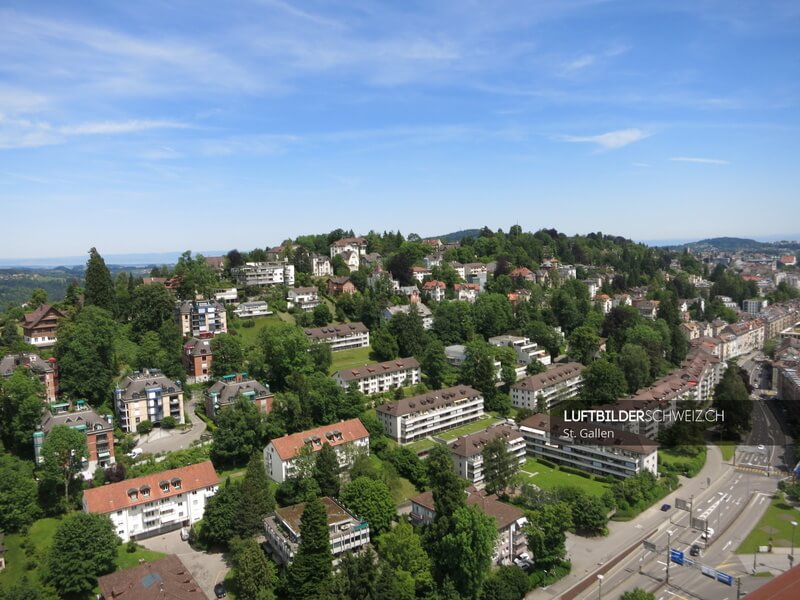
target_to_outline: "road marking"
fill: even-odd
[[[758,504],[760,505],[764,502],[765,498],[764,496],[761,496]]]
[[[728,541],[724,546],[722,550],[725,551],[732,543],[732,541]]]
[[[729,489],[730,490],[732,491],[734,489],[734,485],[731,485]]]

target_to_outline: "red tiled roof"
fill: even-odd
[[[798,596],[798,587],[800,587],[800,565],[798,565],[780,575],[772,579],[765,584],[754,591],[744,596],[745,600],[796,600]]]
[[[218,484],[219,478],[210,460],[201,463],[157,473],[89,489],[84,492],[84,502],[87,512],[103,514],[154,501]],[[170,483],[168,492],[162,492],[160,484],[165,481]],[[129,498],[129,491],[136,489],[138,493],[134,501]],[[172,483],[172,479],[180,478],[180,489],[176,489]],[[150,487],[149,495],[145,498],[140,490],[144,487]]]
[[[317,437],[321,443],[310,446],[315,451],[321,450],[323,444],[327,443],[334,447],[368,437],[369,433],[359,418],[352,419],[285,436],[270,441],[281,459],[285,461],[294,458],[305,443],[307,439]],[[326,435],[337,431],[341,433],[341,439],[330,438]]]
[[[446,283],[441,281],[435,280],[431,280],[423,284],[423,289],[430,290],[436,288],[446,288]]]

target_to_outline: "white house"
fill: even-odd
[[[295,282],[295,270],[294,265],[288,262],[249,262],[242,266],[231,269],[232,275],[240,286],[264,286],[283,285],[292,286]]]
[[[431,301],[440,302],[445,299],[446,289],[446,283],[441,281],[433,280],[429,280],[422,285],[423,292]]]
[[[206,502],[218,491],[219,479],[210,460],[201,463],[84,490],[82,503],[84,512],[107,515],[113,523],[115,532],[124,542],[158,535],[184,527],[189,527],[203,518]]]
[[[585,368],[582,364],[573,362],[551,365],[545,372],[530,376],[512,385],[510,390],[512,405],[517,408],[525,408],[536,411],[539,407],[540,397],[548,410],[561,403],[577,396],[582,388],[583,384],[582,372]]]
[[[431,310],[424,304],[416,302],[411,304],[405,305],[390,306],[383,309],[381,313],[382,319],[389,321],[396,315],[400,313],[409,314],[413,306],[422,319],[423,328],[427,330],[431,329],[433,325],[433,315]]]
[[[415,385],[421,381],[421,372],[419,363],[414,357],[400,358],[394,360],[341,370],[334,373],[333,378],[343,389],[348,389],[351,384],[355,383],[363,394],[370,395],[392,390],[397,388]]]
[[[333,271],[329,257],[324,256],[314,255],[311,258],[311,274],[315,277],[333,276]]]
[[[238,316],[242,318],[264,316],[271,315],[272,313],[268,308],[268,303],[264,301],[254,301],[252,302],[244,302],[238,305],[236,309],[233,312]]]
[[[519,431],[507,425],[500,425],[472,434],[460,437],[449,446],[455,472],[461,477],[477,485],[482,483],[484,479],[483,464],[483,452],[486,445],[497,439],[502,439],[505,443],[508,453],[514,456],[520,465],[524,464],[526,455],[526,445],[525,440]]]
[[[492,337],[488,339],[488,343],[494,346],[505,346],[513,349],[517,357],[517,362],[523,364],[527,365],[537,361],[546,366],[551,364],[551,358],[546,350],[539,348],[537,344],[526,337],[511,335],[501,335]]]
[[[320,302],[317,287],[296,287],[288,290],[287,295],[287,304],[289,308],[296,307],[306,311],[312,311]]]
[[[310,341],[317,343],[326,343],[330,345],[332,352],[349,349],[369,347],[369,330],[363,323],[357,322],[338,325],[330,325],[325,327],[304,329],[304,332]]]

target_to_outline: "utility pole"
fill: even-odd
[[[666,557],[666,579],[665,583],[668,585],[669,584],[670,568],[671,538],[673,531],[671,530],[667,530],[668,540],[667,550]]]
[[[736,596],[737,600],[740,600],[741,596],[741,577],[737,577],[736,579],[737,587],[737,594]]]

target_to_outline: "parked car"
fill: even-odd
[[[665,512],[671,509],[671,505],[667,503],[662,504],[662,505],[660,510],[664,512]]]
[[[693,544],[691,547],[690,551],[690,555],[695,557],[700,555],[701,547],[697,544]]]
[[[226,597],[226,593],[225,588],[223,583],[217,583],[214,587],[214,593],[217,599]]]

